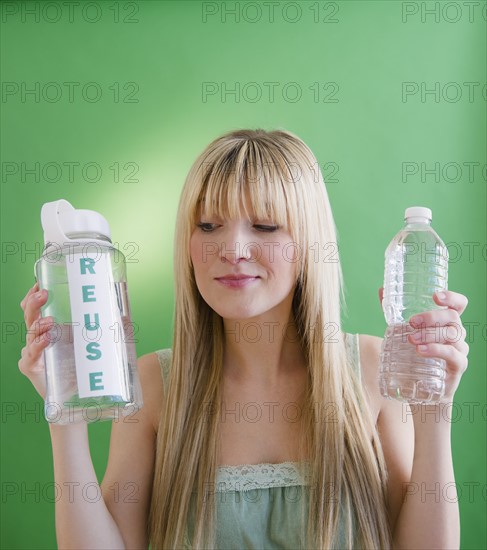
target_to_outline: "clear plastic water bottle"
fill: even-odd
[[[65,199],[43,204],[41,215],[45,246],[42,255],[35,264],[34,270],[40,289],[47,289],[48,300],[41,310],[41,317],[53,316],[54,324],[49,332],[50,342],[44,351],[47,388],[44,413],[48,422],[61,424],[116,419],[137,411],[143,406],[142,393],[137,370],[137,361],[127,287],[125,257],[112,244],[109,226],[105,218],[95,211],[77,210]]]
[[[390,243],[385,253],[385,263],[383,297],[382,305],[386,321],[388,325],[381,348],[380,387],[383,396],[411,403],[434,403],[439,401],[444,394],[445,360],[420,356],[416,351],[415,345],[410,343],[407,336],[415,330],[407,323],[412,316],[425,311],[445,308],[433,302],[433,293],[447,289],[448,267],[448,252],[443,242],[431,226],[432,213],[428,207],[412,207],[405,210],[405,225]]]

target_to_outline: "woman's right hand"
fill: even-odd
[[[20,371],[30,380],[41,397],[45,400],[46,396],[46,381],[45,366],[43,356],[43,351],[49,343],[49,337],[48,330],[54,325],[54,321],[52,317],[41,318],[41,308],[47,301],[48,293],[46,289],[41,290],[39,295],[39,287],[37,281],[34,286],[30,289],[20,304],[24,312],[24,317],[27,330],[26,339],[26,344],[22,349],[21,354],[21,358],[18,363]]]

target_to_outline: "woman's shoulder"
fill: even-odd
[[[372,335],[366,334],[357,334],[359,341],[360,345],[360,349],[368,358],[371,354],[374,356],[380,352],[381,345],[383,338]]]
[[[172,354],[172,348],[165,348],[163,349],[157,350],[154,352],[157,358],[158,363],[161,375],[166,387],[169,377],[169,373],[171,364]]]
[[[160,370],[164,364],[168,363],[170,359],[173,351],[169,348],[152,351],[140,356],[137,361],[139,367],[156,371],[158,368],[160,372]]]
[[[137,369],[142,389],[143,405],[147,410],[150,415],[155,431],[157,432],[161,410],[164,398],[164,390],[163,377],[161,374],[161,369],[164,364],[169,364],[168,357],[170,354],[171,350],[163,349],[148,353],[140,356],[137,361]]]
[[[384,399],[380,393],[379,382],[380,352],[383,338],[366,334],[358,334],[361,374],[362,383],[369,399],[369,403],[374,419],[377,420]]]
[[[357,367],[359,368],[361,377],[363,376],[367,377],[372,373],[374,376],[374,369],[378,367],[378,362],[380,350],[382,342],[382,338],[376,336],[365,334],[343,332],[347,353],[351,354],[353,360],[357,362]]]

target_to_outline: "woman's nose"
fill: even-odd
[[[245,229],[238,228],[227,231],[224,237],[220,243],[220,258],[222,262],[238,263],[241,259],[249,261],[255,261],[256,249],[258,247],[258,243],[252,241],[251,237],[247,235]]]

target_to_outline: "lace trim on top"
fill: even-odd
[[[275,487],[301,486],[310,484],[310,477],[309,462],[305,461],[301,462],[288,462],[279,463],[270,463],[231,465],[224,465],[218,466],[217,477],[216,492],[244,491],[256,489],[263,489]]]

